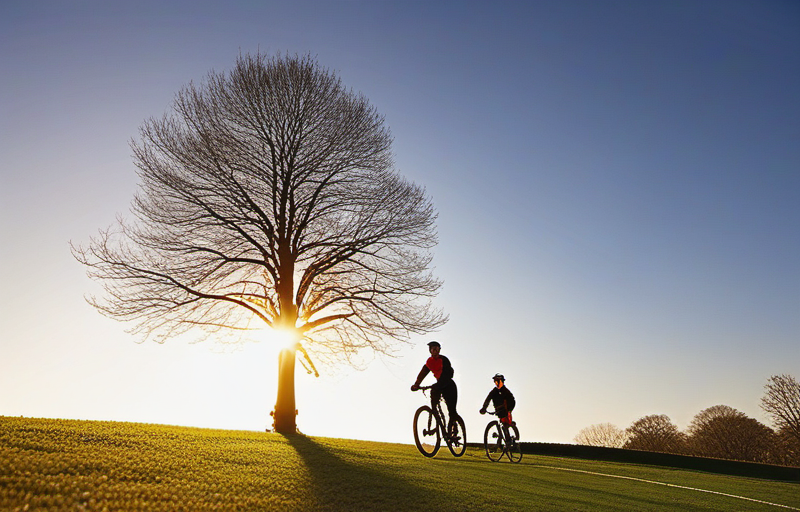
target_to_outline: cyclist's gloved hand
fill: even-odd
[[[481,408],[483,409],[479,409],[481,410],[479,411],[481,415],[485,414],[486,413],[486,409],[485,408]]]
[[[411,387],[411,391],[417,391],[419,389],[419,385],[415,384],[414,383]]]

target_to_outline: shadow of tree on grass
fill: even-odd
[[[309,473],[317,508],[326,511],[362,511],[379,510],[384,511],[449,510],[446,497],[389,472],[378,469],[377,461],[373,468],[368,460],[363,463],[346,460],[329,448],[301,434],[285,436],[289,443],[298,453]]]

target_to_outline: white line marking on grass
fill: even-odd
[[[531,466],[543,468],[587,474],[635,481],[694,491],[724,496],[758,503],[787,509],[791,510],[800,511],[800,508],[764,501],[746,497],[719,492],[667,483],[642,479],[638,478],[618,475],[614,475],[575,469],[543,465],[531,464]]]

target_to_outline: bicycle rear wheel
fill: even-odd
[[[484,434],[484,446],[487,457],[492,461],[496,462],[500,460],[506,451],[504,438],[501,427],[498,421],[492,421],[487,424]]]
[[[466,447],[466,431],[465,424],[462,418],[460,416],[451,422],[452,426],[451,431],[446,439],[448,447],[451,452],[455,457],[459,457],[464,454]]]
[[[441,444],[441,440],[437,421],[430,406],[421,406],[415,413],[413,425],[415,443],[420,453],[427,457],[433,457],[438,451]]]
[[[519,431],[515,423],[508,427],[509,439],[507,449],[507,455],[512,462],[517,463],[521,461],[522,457],[521,445],[519,441]]]

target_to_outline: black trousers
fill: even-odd
[[[438,383],[431,388],[431,404],[434,409],[440,398],[443,397],[445,401],[450,421],[454,418],[459,417],[456,409],[458,394],[456,383],[451,381],[441,387]]]

